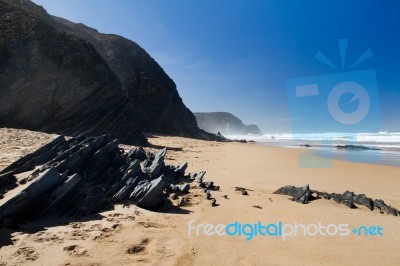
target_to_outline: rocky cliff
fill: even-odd
[[[109,133],[125,142],[141,144],[145,141],[141,131],[200,137],[205,135],[197,126],[195,118],[182,102],[174,83],[154,60],[143,49],[133,42],[119,36],[102,34],[81,24],[76,24],[48,15],[44,9],[27,0],[0,0],[0,126],[20,128],[65,134],[76,134],[84,130],[97,134]]]
[[[261,130],[255,125],[245,125],[239,118],[235,116],[230,113],[224,112],[218,112],[202,113],[198,112],[194,113],[199,127],[204,130],[211,133],[215,134],[219,132],[224,135],[236,135],[257,134],[262,134]]]
[[[132,107],[136,115],[135,119],[138,124],[143,125],[144,131],[183,135],[198,134],[198,129],[195,118],[191,112],[183,103],[176,89],[176,85],[173,81],[147,52],[134,42],[120,36],[111,34],[103,34],[92,28],[86,26],[80,23],[73,23],[62,18],[52,17],[57,21],[61,23],[64,27],[65,31],[73,33],[92,44],[101,55],[117,76],[121,83],[123,92],[128,96],[129,100],[133,103]]]
[[[246,125],[246,127],[247,133],[252,134],[258,135],[262,135],[262,131],[260,129],[257,125]]]

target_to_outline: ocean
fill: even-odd
[[[396,166],[400,166],[400,132],[357,133],[333,133],[290,134],[284,133],[257,135],[232,135],[224,136],[230,139],[239,139],[252,140],[262,145],[295,148],[309,146],[308,149],[315,150],[316,154],[323,157],[331,157],[337,159],[365,163],[370,163]],[[355,146],[340,149],[336,147],[345,145],[353,145]]]

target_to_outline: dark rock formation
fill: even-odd
[[[165,147],[164,149],[159,151],[155,156],[153,161],[151,165],[146,169],[144,170],[146,171],[153,177],[159,177],[162,172],[165,166],[164,161],[167,151]]]
[[[373,147],[369,147],[361,145],[337,145],[336,147],[337,149],[354,150],[380,150],[379,148]]]
[[[190,178],[197,181],[198,183],[202,184],[203,182],[204,175],[207,173],[204,171],[200,171],[202,172],[196,173],[191,174]]]
[[[147,141],[141,132],[146,131],[210,139],[216,138],[206,133],[197,127],[195,117],[184,105],[173,82],[162,69],[143,49],[133,42],[116,35],[101,34],[96,31],[81,24],[76,24],[48,15],[43,8],[27,0],[0,0],[0,127],[23,128],[70,135],[75,135],[84,130],[96,135],[107,134],[129,144],[142,145]]]
[[[132,148],[128,153],[127,157],[132,160],[133,160],[137,159],[142,161],[143,160],[147,159],[146,154],[143,148],[141,147],[134,147],[136,148]]]
[[[31,183],[28,187],[14,197],[9,200],[4,204],[0,208],[0,220],[3,224],[7,225],[13,221],[17,216],[27,212],[31,212],[31,205],[36,201],[40,200],[40,196],[53,189],[62,183],[62,177],[55,168],[51,168],[46,170],[37,177],[35,181]]]
[[[372,211],[377,208],[381,213],[385,213],[396,216],[400,216],[400,212],[396,209],[390,206],[386,205],[384,201],[379,199],[377,200],[373,200],[369,198],[364,194],[355,195],[354,192],[347,191],[342,194],[330,193],[325,192],[321,192],[314,190],[310,190],[309,185],[305,185],[304,187],[286,186],[280,188],[274,192],[274,194],[287,195],[292,197],[291,200],[304,204],[306,204],[310,201],[322,198],[329,200],[332,199],[337,203],[342,204],[350,208],[357,208],[356,204],[365,206]]]
[[[183,177],[184,174],[188,166],[188,164],[189,163],[185,162],[181,164],[180,164],[175,171],[175,176],[179,177]]]
[[[303,144],[299,146],[307,148],[313,147],[309,144]]]
[[[8,1],[0,0],[0,30],[1,34],[0,43],[0,126],[23,128],[53,132],[64,132],[68,134],[75,134],[83,129],[96,133],[108,132],[114,136],[120,136],[122,140],[131,143],[144,144],[145,138],[138,131],[138,127],[132,123],[128,123],[135,114],[129,106],[129,99],[121,93],[120,83],[107,64],[91,45],[76,36],[65,33],[57,29],[54,22],[43,9],[28,1]]]
[[[231,141],[241,143],[247,143],[247,140],[241,139],[242,140],[235,139]]]
[[[204,182],[203,180],[206,173],[205,171],[202,171],[198,173],[190,173],[189,175],[189,179],[191,180],[195,180],[198,184],[200,188],[203,188],[203,192],[205,193],[206,197],[207,200],[211,200],[211,206],[213,207],[218,206],[218,205],[215,198],[213,198],[210,191],[216,191],[220,189],[220,187],[214,185],[214,182]],[[187,188],[185,187],[179,187],[184,190]]]
[[[190,184],[189,183],[185,183],[179,186],[179,190],[184,193],[185,193],[189,192],[190,186]]]
[[[100,212],[105,210],[116,202],[129,201],[143,208],[154,210],[162,206],[172,191],[171,187],[175,188],[176,197],[182,193],[187,194],[192,186],[188,185],[193,181],[190,174],[185,176],[186,162],[176,168],[169,165],[165,165],[164,160],[167,150],[162,148],[155,156],[150,153],[148,157],[141,148],[135,148],[126,153],[123,149],[118,147],[118,141],[107,135],[96,137],[89,137],[84,133],[67,141],[61,136],[34,152],[24,156],[0,172],[0,190],[2,197],[6,198],[5,203],[0,206],[0,227],[14,225],[48,216],[61,217],[81,217]],[[211,182],[203,182],[205,172],[201,172],[197,175],[200,187],[206,187],[211,190],[220,189]],[[15,196],[6,192],[28,182],[28,186]],[[16,177],[22,168],[32,172],[26,178]],[[24,168],[25,164],[30,166]]]
[[[274,194],[288,195],[293,197],[292,200],[300,203],[305,204],[314,199],[315,199],[312,195],[312,193],[309,188],[309,184],[304,186],[305,187],[299,188],[292,186],[286,186],[281,188],[274,192]]]
[[[160,196],[162,193],[166,185],[166,182],[162,179],[163,175],[150,182],[150,186],[146,194],[142,197],[141,197],[137,203],[138,206],[148,209],[152,209],[156,208],[160,206],[161,200]]]
[[[7,172],[9,173],[1,174],[0,175],[0,199],[3,198],[3,194],[17,186],[17,181],[16,177],[11,173],[13,172]]]
[[[246,126],[239,118],[229,113],[223,112],[218,112],[202,113],[198,112],[194,114],[196,118],[198,126],[202,129],[208,132],[216,134],[219,132],[223,135],[236,135],[257,134],[262,134],[261,130],[255,125],[250,125]]]
[[[240,191],[242,195],[247,195],[245,196],[250,195],[248,193],[248,189],[241,187],[235,187],[235,191]]]

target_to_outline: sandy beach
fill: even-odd
[[[53,226],[50,220],[26,225],[24,233],[1,229],[2,238],[10,232],[12,244],[0,247],[0,265],[213,265],[396,265],[400,259],[400,218],[364,208],[350,209],[331,200],[317,200],[303,205],[289,200],[288,196],[272,194],[278,188],[287,185],[303,186],[308,183],[313,190],[342,193],[348,190],[359,194],[363,193],[374,199],[382,199],[389,205],[400,208],[399,179],[400,167],[333,161],[332,168],[314,169],[299,168],[298,157],[305,150],[263,146],[252,143],[227,143],[204,141],[178,137],[152,135],[148,137],[151,144],[169,148],[166,159],[168,164],[177,165],[185,160],[189,163],[188,172],[206,171],[205,181],[212,180],[221,190],[212,193],[220,206],[211,207],[210,201],[206,200],[201,189],[192,189],[188,197],[189,203],[181,209],[188,213],[173,213],[151,212],[132,205],[116,205],[113,209],[86,219]],[[302,235],[287,237],[284,241],[281,237],[257,236],[247,242],[244,236],[225,236],[188,235],[188,223],[193,220],[195,224],[227,224],[235,222],[255,224],[259,221],[264,223],[339,224],[348,224],[350,229],[362,226],[379,226],[383,228],[383,236],[359,236],[352,234],[348,236],[306,236]],[[44,133],[4,128],[0,130],[0,165],[1,169],[21,156],[34,150],[57,136]],[[248,189],[248,197],[235,190],[235,186]],[[127,150],[130,146],[120,145]],[[145,150],[156,151],[152,148]]]

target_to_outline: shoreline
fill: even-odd
[[[309,150],[319,154],[317,155],[323,158],[331,158],[337,160],[343,161],[347,161],[353,163],[362,163],[380,165],[385,165],[389,166],[400,167],[400,150],[397,150],[397,148],[392,149],[384,149],[380,150],[370,149],[360,150],[342,149],[338,149],[336,144],[328,147],[312,145],[308,147],[286,144],[288,145],[276,143],[274,144],[266,142],[256,142],[254,143],[261,146],[274,147],[279,147],[291,149],[303,149],[303,151]],[[357,145],[364,145],[361,143],[357,143]],[[301,145],[307,145],[306,143]]]

